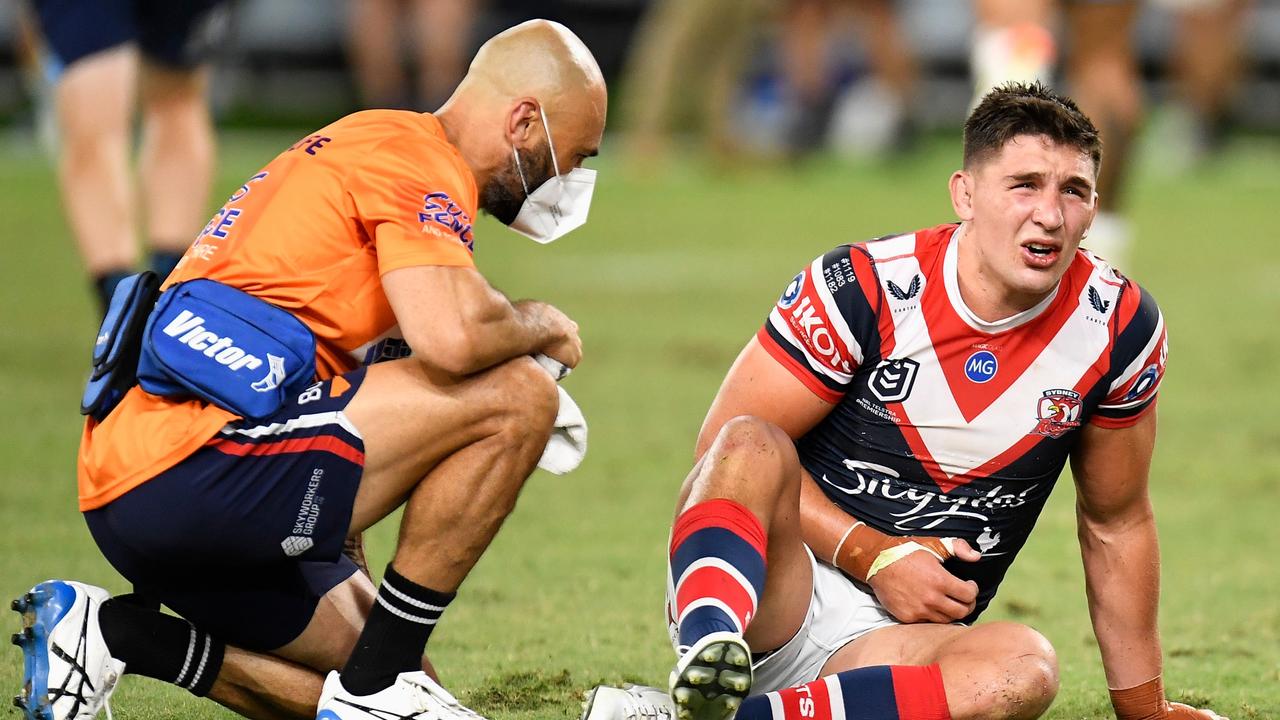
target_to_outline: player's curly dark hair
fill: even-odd
[[[1089,154],[1096,170],[1101,164],[1102,146],[1097,128],[1070,98],[1058,94],[1037,80],[1033,83],[1008,82],[988,92],[969,116],[964,125],[963,161],[965,168],[997,152],[1010,140],[1019,135],[1045,135],[1056,143],[1075,147]]]

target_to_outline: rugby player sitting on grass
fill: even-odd
[[[1071,462],[1089,606],[1116,715],[1121,720],[1212,720],[1216,714],[1165,700],[1157,619],[1159,555],[1147,481],[1156,430],[1155,400],[1166,363],[1164,320],[1151,295],[1078,246],[1096,214],[1100,144],[1095,126],[1071,102],[1041,86],[1010,84],[988,94],[965,123],[963,167],[950,178],[951,203],[961,222],[834,248],[801,270],[786,287],[764,326],[737,357],[709,411],[697,443],[697,461],[680,494],[670,545],[668,614],[678,658],[670,677],[669,697],[643,688],[597,688],[584,717],[613,720],[653,711],[685,720],[839,718],[865,720],[925,720],[1040,717],[1058,691],[1058,669],[1052,645],[1034,629],[1014,622],[971,624],[990,603],[1067,462]]]

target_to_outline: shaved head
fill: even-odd
[[[607,108],[606,84],[597,63],[586,45],[566,26],[548,20],[530,20],[508,29],[484,42],[471,63],[468,72],[450,99],[436,112],[451,142],[456,146],[475,175],[481,191],[481,206],[500,219],[513,213],[510,207],[557,171],[562,175],[597,153],[604,127]],[[486,204],[486,194],[499,199]],[[521,161],[518,171],[514,163],[516,157]]]
[[[591,53],[578,37],[562,24],[545,20],[531,20],[513,27],[491,38],[480,48],[458,90],[462,93],[477,92],[500,98],[513,99],[523,96],[533,96],[549,106],[548,115],[592,109],[603,121],[605,83],[599,67]],[[583,102],[595,107],[579,107]]]

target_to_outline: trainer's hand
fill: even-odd
[[[571,369],[576,368],[582,358],[582,344],[579,335],[579,325],[557,308],[548,304],[543,306],[544,317],[551,332],[552,341],[542,348],[542,352]]]
[[[959,620],[973,612],[979,588],[975,582],[961,580],[944,568],[940,559],[930,552],[915,551],[878,570],[868,581],[881,605],[900,621],[906,623],[928,622],[947,623]],[[930,547],[943,556],[942,561],[952,556],[969,563],[980,559],[982,555],[962,539],[953,539],[950,553],[933,538],[905,537],[903,541],[930,542]]]
[[[1228,720],[1228,718],[1218,715],[1214,711],[1207,709],[1198,709],[1181,703],[1171,702],[1168,705],[1168,712],[1167,716],[1168,720]]]

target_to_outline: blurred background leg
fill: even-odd
[[[414,30],[414,54],[416,59],[417,101],[415,109],[429,111],[439,107],[450,96],[467,69],[472,52],[472,38],[477,12],[477,0],[412,0],[412,18]]]
[[[1067,64],[1068,91],[1100,130],[1103,142],[1103,160],[1098,181],[1099,211],[1084,245],[1123,269],[1128,264],[1133,232],[1121,211],[1126,180],[1131,164],[1131,146],[1142,116],[1143,102],[1133,40],[1133,30],[1139,4],[1132,0],[1116,2],[1084,2],[1077,0],[1066,5],[1070,47]]]
[[[1245,44],[1243,40],[1245,20],[1254,4],[1251,0],[1184,0],[1177,12],[1176,42],[1173,61],[1176,111],[1184,114],[1189,165],[1213,153],[1220,144],[1230,117],[1232,104],[1238,92],[1244,64]]]
[[[54,96],[60,137],[59,180],[66,216],[86,268],[107,299],[116,281],[132,272],[137,260],[134,194],[129,168],[131,123],[136,97],[138,53],[132,45],[123,45],[85,57],[70,64],[60,76]]]
[[[152,252],[151,269],[166,276],[193,240],[207,218],[215,151],[215,136],[207,98],[208,68],[188,70],[171,69],[144,62],[142,68],[142,139],[139,154],[139,175],[148,235]]]
[[[974,4],[975,23],[970,62],[975,91],[971,107],[975,107],[985,93],[993,87],[1007,81],[1029,82],[1034,80],[1051,81],[1057,50],[1051,27],[1054,6],[1051,0],[976,0]]]
[[[400,0],[350,0],[348,19],[348,51],[362,107],[371,108],[406,108],[412,105],[407,93],[406,78],[401,58],[402,39],[400,33]]]

